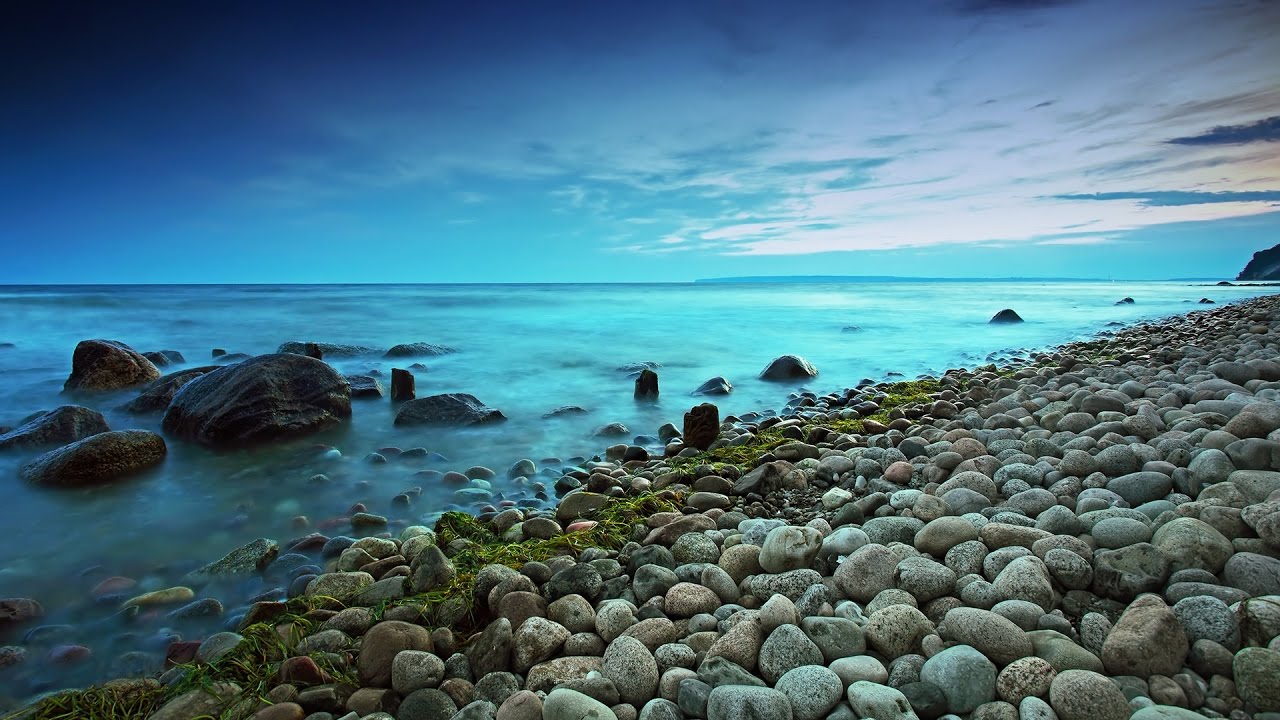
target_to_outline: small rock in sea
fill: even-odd
[[[228,365],[242,362],[251,358],[252,356],[246,353],[238,352],[223,355],[218,357],[216,361],[218,365]]]
[[[690,409],[684,416],[682,437],[685,445],[706,451],[718,437],[720,422],[718,409],[716,405],[709,403],[703,403]]]
[[[37,601],[27,598],[0,599],[0,630],[6,629],[13,625],[31,621],[44,616],[44,609]]]
[[[434,425],[465,426],[504,421],[506,417],[497,409],[489,407],[472,395],[464,393],[451,393],[430,396],[405,402],[400,406],[394,422],[395,426]]]
[[[315,345],[323,357],[334,358],[352,358],[362,356],[380,354],[379,350],[370,346],[351,345],[321,342],[293,341],[287,341],[279,346],[275,352],[307,356],[307,345]]]
[[[625,424],[614,422],[602,426],[594,430],[592,434],[596,437],[618,437],[628,435],[630,431]]]
[[[71,405],[65,405],[48,412],[39,413],[20,426],[0,435],[0,449],[34,447],[69,443],[110,430],[105,418],[98,412],[86,407]]]
[[[658,397],[659,393],[658,374],[652,369],[646,368],[641,371],[634,384],[634,397],[637,399],[652,399]]]
[[[566,405],[555,408],[542,415],[542,419],[547,419],[575,415],[579,415],[589,413],[586,409],[578,406],[570,405]]]
[[[275,541],[265,538],[259,538],[233,550],[222,558],[190,573],[184,578],[184,582],[191,584],[199,584],[223,577],[247,575],[263,571],[278,556],[279,546]]]
[[[64,384],[64,391],[104,391],[131,387],[160,378],[161,373],[153,363],[129,346],[119,341],[96,339],[79,342],[73,354],[72,372]]]
[[[141,354],[159,368],[174,364],[182,364],[186,362],[185,358],[180,352],[172,350],[163,350],[159,351],[145,352]]]
[[[218,366],[204,366],[182,370],[166,375],[144,386],[138,397],[118,408],[133,414],[140,414],[164,411],[183,387],[193,380],[218,368]]]
[[[761,372],[759,378],[767,380],[784,380],[812,378],[818,376],[818,370],[801,356],[790,354],[777,357],[771,361],[767,367]]]
[[[862,330],[861,326],[852,325],[842,327],[842,332],[858,332]]]
[[[1025,321],[1014,310],[1006,308],[1001,310],[990,319],[989,324],[1003,324],[1020,323]]]
[[[706,381],[691,393],[693,395],[726,395],[731,393],[733,389],[732,384],[722,376],[717,376]]]
[[[404,358],[437,356],[457,352],[454,348],[423,342],[396,344],[384,354],[384,358]]]
[[[191,588],[183,586],[177,586],[166,589],[145,593],[126,600],[122,605],[122,609],[133,607],[146,607],[156,605],[165,605],[190,602],[194,597],[194,592]]]
[[[408,370],[394,367],[391,371],[391,400],[396,403],[405,402],[415,399],[416,395],[415,380],[413,374]]]
[[[311,342],[304,343],[304,350],[303,354],[314,359],[322,360],[324,356],[323,351],[317,343]]]
[[[21,475],[27,482],[48,487],[77,487],[102,484],[129,477],[155,466],[164,460],[167,450],[164,440],[157,434],[142,430],[126,430],[100,433],[41,455],[22,468]]]
[[[1200,304],[1216,304],[1215,301],[1208,298],[1202,298],[1197,302]]]
[[[382,399],[386,394],[385,389],[378,379],[370,375],[349,375],[344,377],[350,386],[350,396],[353,400],[358,399]]]
[[[1126,297],[1114,303],[1116,305],[1130,305],[1135,304],[1135,300],[1131,297]]]
[[[228,354],[226,350],[222,348],[213,348],[211,351],[211,358],[215,360]]]

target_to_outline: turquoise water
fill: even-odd
[[[92,602],[87,591],[101,578],[119,574],[139,580],[141,589],[167,588],[191,570],[258,536],[282,541],[304,534],[293,518],[304,514],[313,524],[344,515],[355,501],[403,523],[428,521],[445,509],[464,506],[449,488],[424,487],[422,499],[406,511],[391,507],[393,495],[424,482],[413,474],[421,469],[462,470],[479,463],[499,471],[492,490],[506,499],[528,498],[531,490],[505,486],[505,469],[521,457],[541,460],[593,455],[615,440],[592,436],[598,426],[621,421],[635,435],[651,435],[698,402],[689,391],[718,374],[734,383],[733,395],[715,400],[724,414],[782,408],[788,393],[803,386],[823,393],[896,372],[911,377],[1087,337],[1107,326],[1193,310],[1204,295],[1221,302],[1267,293],[1270,288],[1123,282],[881,282],[837,284],[0,287],[0,342],[15,345],[0,349],[0,425],[14,425],[27,414],[68,402],[60,393],[77,341],[96,337],[120,340],[141,351],[172,349],[184,354],[190,366],[209,364],[212,347],[259,355],[293,339],[378,346],[420,341],[455,347],[455,354],[423,359],[428,369],[416,372],[418,395],[468,391],[508,416],[507,423],[469,431],[393,427],[390,401],[355,401],[352,421],[338,430],[266,449],[215,453],[171,439],[169,459],[153,472],[110,487],[58,492],[25,486],[16,474],[33,453],[0,453],[0,480],[6,489],[0,515],[8,541],[0,571],[0,597],[34,597],[46,606],[45,624],[70,624],[57,638],[93,648],[93,659],[72,667],[52,665],[42,659],[50,644],[29,643],[27,662],[0,672],[0,700],[101,678],[117,669],[115,657],[130,649],[148,653],[158,666],[168,637],[199,638],[223,622],[176,624],[156,615],[123,628],[111,609]],[[809,383],[766,383],[755,377],[773,357],[786,353],[802,354],[822,373]],[[159,429],[160,416],[131,416],[112,409],[134,396],[128,391],[92,397],[86,403],[105,414],[112,428]],[[656,403],[637,403],[623,364],[657,361],[662,394]],[[385,446],[427,447],[448,461],[368,465],[361,458]],[[373,356],[331,361],[344,374],[381,370],[388,385],[392,362]],[[229,615],[265,586],[256,581],[223,591]],[[986,320],[1005,306],[1016,309],[1027,323],[992,327]],[[543,419],[542,414],[566,403],[585,407],[587,415]],[[26,627],[0,635],[0,644],[22,644]],[[341,458],[319,458],[316,442],[338,448]],[[306,483],[318,471],[333,478],[324,489]],[[1134,305],[1113,305],[1124,295],[1136,299]]]

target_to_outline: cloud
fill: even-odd
[[[1238,192],[1228,191],[1208,192],[1186,191],[1126,192],[1115,192],[1084,194],[1071,194],[1053,196],[1061,200],[1090,200],[1101,201],[1134,200],[1140,201],[1144,207],[1167,207],[1222,203],[1252,203],[1257,202],[1280,203],[1280,190],[1273,191],[1248,191]]]
[[[1248,124],[1229,126],[1219,126],[1200,134],[1176,138],[1166,141],[1170,144],[1199,146],[1208,145],[1233,145],[1257,142],[1273,142],[1280,141],[1280,116],[1274,116]]]

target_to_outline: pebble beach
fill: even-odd
[[[248,577],[271,578],[289,592],[255,601],[232,629],[167,644],[164,672],[28,699],[7,718],[145,717],[163,720],[209,717],[267,720],[671,720],[933,718],[1102,720],[1215,717],[1274,719],[1280,711],[1280,298],[1263,296],[1133,325],[1007,362],[821,393],[793,392],[783,413],[728,415],[696,398],[683,424],[659,429],[660,452],[621,443],[556,473],[552,507],[499,502],[475,515],[450,511],[432,525],[400,524],[353,505],[344,526],[256,540],[191,571],[180,585],[134,593],[129,578],[105,578],[94,591],[118,604],[118,623],[222,611],[212,590]],[[247,357],[165,397],[164,434],[214,446],[322,428],[350,413],[350,384],[304,347],[298,353]],[[27,439],[80,438],[23,466],[27,482],[59,486],[108,466],[124,474],[165,457],[166,443],[149,430],[103,431],[92,415],[69,411],[36,422]],[[491,407],[454,395],[398,413],[396,422],[492,422]],[[134,372],[123,349],[89,347],[68,384]],[[0,631],[37,627],[44,611],[37,598],[0,599]],[[278,396],[289,420],[224,411],[245,394]],[[21,672],[28,650],[17,644],[0,647],[0,673]],[[784,356],[769,367],[794,378],[817,374],[804,358]],[[524,459],[505,475],[530,478],[545,468]],[[80,645],[48,643],[72,663]],[[636,392],[649,380],[640,367]]]

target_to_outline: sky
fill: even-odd
[[[736,275],[844,274],[943,277],[1084,277],[1145,279],[1234,276],[1253,252],[1280,242],[1280,1],[963,0],[799,3],[708,0],[370,3],[274,2],[163,3],[26,0],[0,5],[0,283],[371,282],[568,282],[677,281]]]

